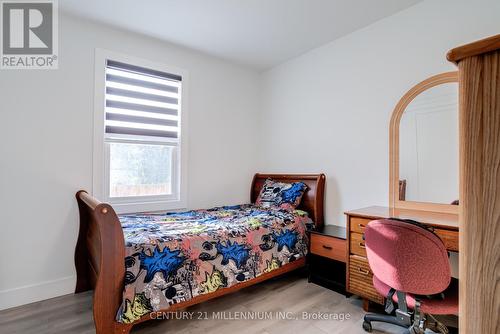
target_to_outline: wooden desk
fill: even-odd
[[[390,218],[411,219],[432,227],[434,231],[441,239],[448,251],[458,252],[458,215],[454,214],[404,209],[398,209],[376,206],[369,207],[345,212],[347,219],[346,231],[347,237],[347,258],[346,285],[347,291],[353,294],[361,296],[365,300],[364,307],[368,308],[368,301],[372,301],[380,304],[384,303],[385,296],[381,296],[375,289],[372,282],[373,275],[368,264],[363,237],[363,233],[365,228],[370,221],[378,219]]]

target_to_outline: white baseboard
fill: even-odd
[[[44,282],[0,291],[0,310],[2,310],[39,301],[56,297],[67,294],[73,293],[75,288],[76,280],[76,276],[68,276],[70,277],[65,277],[54,280]]]

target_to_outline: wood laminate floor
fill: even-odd
[[[290,333],[304,334],[311,333],[319,334],[332,333],[365,333],[362,329],[362,319],[365,313],[362,309],[360,300],[354,297],[349,298],[309,282],[300,273],[291,274],[252,286],[232,294],[188,308],[185,312],[192,312],[194,318],[207,315],[208,319],[149,321],[134,327],[131,333],[141,334],[186,333],[220,334],[247,333],[281,334]],[[10,309],[0,312],[0,333],[11,334],[18,333],[29,334],[67,333],[84,334],[95,333],[92,316],[91,300],[92,296],[90,292],[74,295],[68,295]],[[374,323],[374,333],[401,333],[401,329],[395,326]],[[214,317],[232,318],[246,314],[254,314],[257,318],[271,315],[274,319],[260,320],[222,320]],[[302,313],[329,315],[333,320],[322,320],[302,319]],[[299,318],[296,320],[277,319],[278,315]],[[349,319],[335,320],[335,313],[339,317],[348,315]]]

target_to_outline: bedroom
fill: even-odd
[[[52,3],[51,10],[28,5],[37,1],[2,1],[2,61],[0,71],[1,153],[1,222],[0,333],[93,333],[102,323],[93,322],[105,313],[107,327],[129,328],[113,322],[123,298],[124,283],[115,287],[114,305],[97,311],[92,298],[94,287],[87,263],[105,258],[97,238],[92,239],[97,249],[91,252],[84,241],[84,281],[80,293],[74,294],[78,275],[75,257],[81,224],[76,192],[85,189],[97,201],[110,203],[106,213],[129,214],[147,211],[185,211],[254,203],[267,176],[263,175],[251,187],[255,174],[295,175],[285,181],[306,183],[307,188],[297,208],[306,212],[320,231],[323,224],[330,231],[319,234],[304,232],[297,244],[304,249],[290,272],[258,282],[249,277],[225,273],[225,266],[198,268],[198,283],[215,292],[252,282],[245,289],[171,313],[159,314],[159,318],[198,315],[203,318],[147,321],[130,328],[132,333],[239,331],[266,333],[297,331],[317,333],[363,333],[363,317],[369,313],[386,314],[379,304],[381,293],[363,295],[349,280],[351,254],[355,255],[363,233],[351,233],[350,222],[364,217],[356,209],[376,206],[414,210],[412,179],[417,173],[411,168],[406,176],[406,201],[396,195],[400,179],[393,172],[404,165],[394,164],[393,114],[406,94],[430,77],[463,70],[445,57],[450,50],[500,33],[500,5],[498,1],[404,0],[365,1],[320,0],[176,1],[90,1],[62,0]],[[465,237],[460,224],[460,252],[457,245],[449,245],[450,276],[460,279],[462,273],[473,280],[478,267],[457,265],[476,258],[485,269],[499,259],[498,242],[481,235],[481,245],[489,244],[488,256],[481,256],[476,239],[467,249],[463,243],[475,232],[498,236],[498,221],[487,220]],[[424,203],[422,211],[454,216],[454,226],[443,231],[458,243],[458,216],[463,220],[477,203],[469,203],[458,188],[459,140],[439,143],[453,146],[452,171],[439,169],[441,179],[453,176],[455,197],[446,197],[446,205]],[[497,297],[492,308],[475,306],[458,317],[462,333],[490,332],[499,327]],[[471,300],[485,305],[497,291],[481,280],[462,286],[460,306],[473,288],[483,292]],[[229,242],[199,246],[197,262],[223,264],[224,256],[210,257]],[[405,328],[373,321],[373,332],[400,333]],[[51,50],[29,63],[36,50],[12,51],[8,49],[50,46]],[[260,260],[259,271],[281,267],[271,257]],[[275,236],[262,241],[260,233],[252,255],[272,244]],[[308,282],[310,274],[331,274],[329,282]],[[125,280],[125,269],[104,266],[120,280]],[[458,97],[457,73],[436,79],[453,82]],[[272,245],[275,256],[291,251],[287,246]],[[225,319],[240,316],[260,316],[276,317],[272,319]],[[148,110],[137,110],[137,99],[145,101]],[[134,273],[145,272],[136,256]],[[378,218],[398,218],[392,213],[376,213]],[[499,280],[495,270],[488,272],[489,281]],[[152,281],[162,280],[163,272],[155,272]],[[469,158],[459,164],[479,162],[483,160]],[[91,209],[101,204],[87,198]],[[322,251],[336,255],[311,257]],[[430,218],[418,216],[413,219],[426,223]],[[112,263],[126,265],[110,254]],[[95,219],[81,220],[100,227]],[[153,256],[155,248],[149,248],[145,257]],[[413,157],[401,150],[400,159]],[[480,181],[496,186],[494,179]],[[416,144],[408,139],[399,146]],[[234,258],[227,261],[229,266],[237,265]],[[123,122],[133,124],[124,132]],[[337,319],[313,319],[321,315]],[[487,188],[493,196],[497,187]],[[139,121],[147,115],[149,124]],[[131,93],[128,86],[140,87]],[[206,262],[198,257],[206,252]],[[485,143],[496,143],[492,136]],[[483,211],[495,209],[494,203]],[[459,205],[449,205],[460,198]]]

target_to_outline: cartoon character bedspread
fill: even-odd
[[[125,286],[122,305],[118,311],[117,320],[124,323],[130,323],[150,312],[166,309],[170,305],[188,300],[199,295],[213,292],[259,276],[306,255],[307,251],[307,237],[305,231],[312,226],[312,222],[305,211],[274,208],[262,208],[252,205],[240,205],[179,213],[120,215],[120,219],[124,232],[126,247],[126,269]]]

